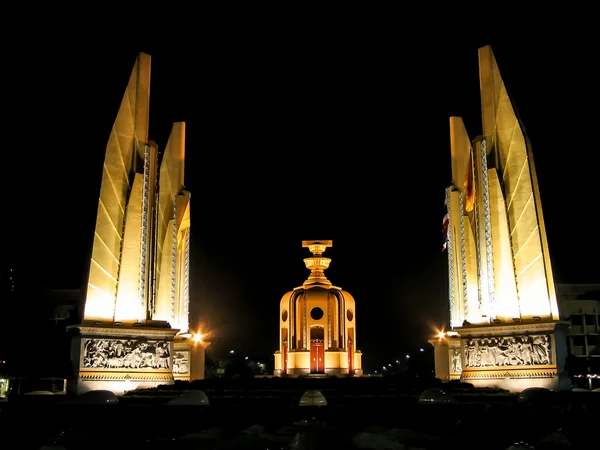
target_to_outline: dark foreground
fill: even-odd
[[[435,383],[408,384],[404,380],[387,379],[227,380],[207,380],[130,393],[120,398],[117,404],[64,405],[64,396],[22,396],[2,404],[0,413],[1,449],[168,449],[439,449],[506,449],[518,442],[535,449],[596,449],[600,414],[600,392],[560,392],[533,396],[525,400],[516,395],[447,385],[438,386],[450,395],[430,402],[420,401],[420,394]],[[194,388],[206,393],[209,405],[169,405],[169,401]],[[298,406],[303,393],[312,389],[321,391],[328,403],[324,406]]]

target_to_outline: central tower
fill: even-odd
[[[349,375],[362,376],[362,354],[356,347],[356,333],[355,300],[348,292],[334,286],[326,277],[324,272],[329,266],[332,259],[322,256],[326,249],[332,246],[332,240],[302,241],[302,246],[309,249],[313,256],[304,259],[305,266],[311,271],[309,277],[302,285],[286,293],[280,301],[280,343],[279,350],[275,352],[275,369],[273,373],[277,376],[332,375],[336,376]]]

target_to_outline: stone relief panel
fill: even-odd
[[[132,339],[128,340],[112,339],[84,339],[83,362],[83,367],[94,369],[170,369],[170,358],[171,354],[169,341],[147,340],[142,340]]]
[[[175,351],[173,355],[173,375],[184,375],[190,373],[190,366],[189,362],[190,356],[190,352],[186,351]]]
[[[462,367],[461,354],[459,349],[451,349],[450,352],[450,372],[453,373],[458,373],[462,372]]]
[[[550,345],[550,337],[547,335],[524,335],[522,336],[512,336],[466,339],[464,342],[464,367],[481,367],[535,365],[546,365],[552,363],[552,359]]]

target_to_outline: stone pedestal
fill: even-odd
[[[565,370],[565,364],[567,352],[565,334],[568,325],[563,322],[554,321],[508,324],[465,326],[455,329],[460,335],[460,350],[462,358],[462,381],[470,383],[477,387],[490,387],[507,389],[512,392],[520,392],[527,387],[541,387],[553,390],[570,390],[570,380]]]
[[[174,383],[173,368],[174,337],[179,330],[168,328],[168,323],[166,327],[122,326],[93,326],[79,325],[68,328],[72,334],[71,359],[74,371],[74,375],[68,386],[69,393],[81,394],[88,391],[101,389],[111,391],[120,396],[127,391],[139,388],[149,388]]]
[[[186,381],[190,381],[191,370],[192,352],[193,342],[191,334],[176,335],[174,342],[173,365],[173,376],[175,380]]]
[[[175,380],[187,381],[200,380],[205,378],[205,350],[211,343],[195,338],[190,332],[175,336],[174,345],[173,368],[173,376]]]
[[[443,334],[437,338],[428,341],[434,348],[435,377],[445,382],[456,379],[460,379],[462,367],[460,348],[460,336]]]
[[[306,376],[311,373],[310,368],[310,351],[302,350],[295,350],[288,353],[288,360],[287,375],[294,377]]]
[[[277,377],[281,377],[286,375],[286,374],[283,369],[284,365],[283,364],[283,357],[282,353],[278,350],[274,353],[274,366],[275,368],[273,372],[273,375]]]
[[[192,343],[191,352],[191,368],[190,381],[201,380],[205,378],[205,355],[206,349],[211,343],[204,341],[202,341]]]

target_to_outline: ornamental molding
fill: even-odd
[[[176,329],[169,329],[157,328],[157,329],[137,327],[133,328],[107,327],[80,326],[75,328],[79,330],[82,337],[92,337],[96,336],[105,337],[122,338],[130,336],[154,338],[162,338],[172,340],[179,331]]]
[[[453,262],[453,245],[452,222],[450,212],[450,197],[451,189],[449,186],[446,190],[445,200],[448,219],[448,224],[446,232],[445,241],[448,260],[448,269],[449,275],[448,279],[449,297],[449,308],[452,322],[455,318],[455,288],[454,284],[455,274],[455,270]]]
[[[168,376],[172,375],[172,369],[151,369],[147,368],[141,369],[124,369],[128,371],[117,371],[113,368],[82,368],[80,371],[80,375],[108,375],[118,377],[123,377],[127,375],[139,377],[157,376],[158,377],[164,376]]]
[[[190,296],[189,292],[190,284],[190,228],[185,229],[185,244],[184,277],[183,310],[184,308],[183,317],[183,328],[187,331],[189,327],[189,310]]]
[[[453,349],[459,349],[460,347],[460,339],[447,339],[448,348]]]
[[[467,372],[463,371],[461,378],[463,380],[478,380],[501,379],[526,379],[549,378],[555,378],[559,375],[556,370],[549,369],[545,370],[517,371],[479,371]]]
[[[176,195],[173,200],[173,210],[172,214],[173,219],[172,236],[172,246],[171,250],[172,254],[171,269],[171,292],[170,315],[171,323],[175,323],[176,317],[175,318],[176,299],[177,291],[176,287],[177,275],[177,255],[178,247],[177,243],[178,231],[178,217],[179,197]]]
[[[175,340],[174,343],[173,349],[179,351],[190,351],[192,346],[192,342],[184,342]]]
[[[460,240],[462,275],[462,293],[463,297],[462,304],[463,310],[461,316],[461,323],[465,318],[469,316],[469,307],[467,271],[466,250],[465,225],[464,222],[464,204],[463,195],[460,190],[458,194],[459,199],[460,225]]]
[[[120,381],[125,382],[129,380],[133,382],[138,381],[154,381],[161,382],[168,381],[172,382],[174,379],[171,373],[167,374],[156,374],[152,373],[148,374],[130,373],[89,373],[80,373],[80,381]]]
[[[492,247],[491,212],[490,213],[489,190],[488,172],[487,161],[487,151],[486,140],[482,139],[480,146],[482,194],[484,223],[484,230],[486,254],[487,279],[488,287],[488,303],[491,310],[492,317],[496,317],[495,285],[493,256]]]
[[[509,334],[518,333],[525,334],[544,331],[554,331],[559,323],[560,322],[547,322],[545,323],[533,323],[509,325],[489,325],[469,327],[457,327],[453,330],[457,331],[462,339],[474,336],[495,336],[503,334]]]
[[[149,229],[148,229],[150,209],[150,183],[151,161],[150,147],[146,144],[144,155],[143,187],[142,196],[142,209],[141,232],[139,286],[139,299],[141,310],[146,306],[145,301],[146,303],[147,259],[149,243]]]

